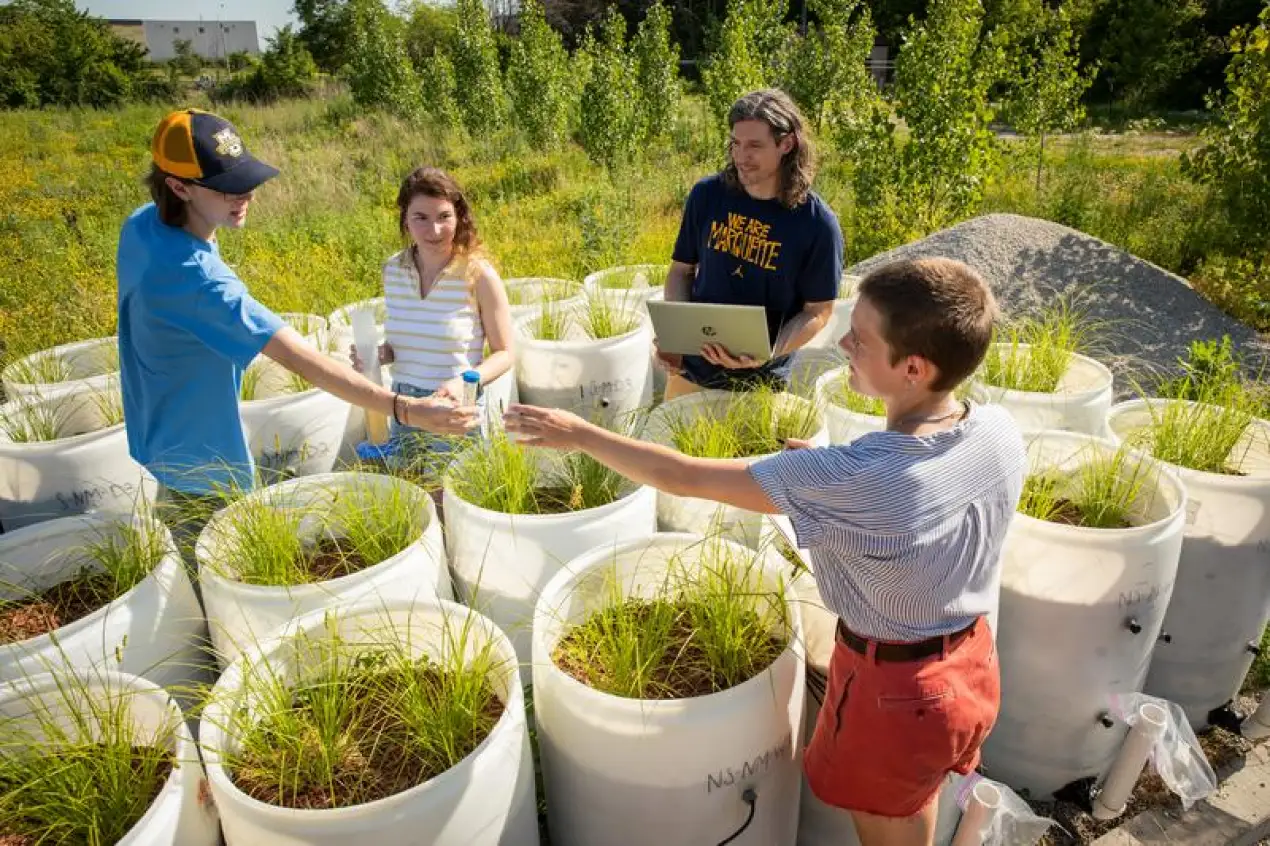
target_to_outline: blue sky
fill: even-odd
[[[99,17],[171,20],[198,20],[201,14],[203,20],[254,20],[257,24],[257,32],[263,49],[267,38],[279,27],[296,22],[290,12],[294,0],[183,0],[179,4],[168,0],[77,0],[77,6]]]

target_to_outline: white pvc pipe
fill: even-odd
[[[990,829],[993,820],[999,812],[1002,796],[998,787],[987,781],[979,781],[974,787],[950,845],[953,846],[981,846]]]
[[[1093,816],[1099,820],[1111,820],[1121,815],[1145,765],[1154,742],[1165,730],[1167,723],[1167,714],[1164,708],[1155,703],[1145,703],[1138,708],[1138,720],[1130,731],[1099,792],[1093,803]]]
[[[1258,708],[1241,724],[1241,732],[1244,737],[1255,741],[1270,737],[1270,689],[1267,689],[1263,694]]]

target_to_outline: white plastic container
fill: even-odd
[[[1156,650],[1144,692],[1179,704],[1194,729],[1207,725],[1209,712],[1226,704],[1236,695],[1255,657],[1249,646],[1259,644],[1270,614],[1270,423],[1260,419],[1249,427],[1245,441],[1236,446],[1236,455],[1243,455],[1242,476],[1202,472],[1170,465],[1189,491],[1186,527],[1176,585],[1164,625],[1173,639]],[[1150,423],[1150,410],[1145,400],[1137,400],[1116,404],[1108,414],[1108,427],[1114,438],[1122,438]]]
[[[51,674],[38,674],[0,689],[0,727],[12,726],[22,738],[44,735],[47,718],[54,718],[70,737],[77,737],[77,723],[87,743],[101,738],[99,725],[92,719],[92,713],[114,714],[121,698],[125,700],[136,743],[146,745],[167,742],[175,763],[168,778],[142,818],[118,841],[117,846],[215,846],[221,841],[216,807],[201,796],[205,778],[196,745],[180,709],[161,688],[143,678],[121,672],[104,670],[78,675],[72,680]]]
[[[505,637],[491,622],[458,604],[436,600],[429,602],[368,602],[310,613],[291,622],[273,638],[234,661],[218,681],[199,730],[212,794],[220,810],[227,846],[342,846],[372,841],[376,846],[537,846],[538,842],[533,770],[521,683],[515,671],[513,650]],[[505,710],[491,732],[462,762],[435,778],[384,799],[344,808],[309,810],[282,808],[249,797],[234,785],[222,762],[242,741],[226,731],[233,708],[256,709],[243,682],[266,672],[294,686],[315,675],[311,662],[302,662],[291,638],[299,634],[318,639],[340,635],[349,645],[383,643],[386,636],[402,638],[409,654],[443,661],[466,625],[470,655],[493,639],[495,656],[506,662],[491,683]]]
[[[224,667],[248,647],[254,646],[291,619],[307,612],[345,605],[363,598],[423,600],[452,597],[441,528],[433,501],[423,489],[394,477],[367,473],[333,473],[294,480],[254,492],[249,499],[269,502],[273,508],[302,509],[312,514],[301,521],[300,534],[311,540],[322,527],[318,525],[318,516],[329,509],[334,498],[378,490],[394,490],[417,501],[418,538],[391,558],[344,577],[316,583],[287,586],[251,585],[229,578],[230,566],[221,556],[237,530],[232,523],[245,506],[242,500],[214,514],[198,539],[195,551],[212,644]]]
[[[836,445],[849,443],[867,432],[881,431],[886,428],[886,417],[882,415],[875,415],[854,411],[835,403],[832,399],[843,380],[849,379],[849,366],[845,366],[822,375],[817,383],[816,390],[817,397],[824,411],[828,432],[829,443]]]
[[[270,482],[331,472],[335,468],[352,411],[350,404],[317,387],[299,392],[290,391],[287,371],[279,365],[263,357],[251,366],[262,368],[268,375],[262,377],[254,399],[239,403],[240,416],[250,451],[264,479]]]
[[[707,535],[721,531],[725,537],[755,548],[765,534],[763,515],[708,500],[657,492],[657,520],[659,530],[665,532],[688,532]],[[729,403],[738,401],[739,395],[724,391],[706,390],[679,397],[664,403],[651,412],[641,434],[641,439],[675,448],[670,423],[680,415],[721,414]],[[821,425],[810,440],[817,446],[828,445],[828,434],[821,414]],[[804,403],[808,401],[788,394],[788,403]],[[743,460],[752,463],[768,456],[753,456]]]
[[[105,389],[118,381],[118,336],[109,336],[60,345],[31,354],[8,365],[0,373],[0,379],[7,399],[30,397],[51,398],[67,392],[86,388]],[[40,374],[42,367],[50,367],[65,371],[66,379],[54,382],[30,381]]]
[[[599,293],[616,306],[623,307],[628,303],[634,306],[645,306],[650,299],[663,299],[665,279],[670,267],[666,264],[639,264],[613,267],[594,272],[585,277],[583,285],[585,293]],[[627,274],[634,274],[630,287],[611,287],[613,278]]]
[[[282,312],[277,315],[303,336],[308,342],[326,352],[332,339],[328,318],[315,314],[299,312]]]
[[[997,404],[1006,408],[1024,431],[1061,430],[1102,436],[1104,429],[1104,422],[1113,400],[1113,375],[1107,367],[1094,359],[1073,353],[1069,365],[1052,393],[1009,390],[984,383],[978,373],[971,387],[971,395],[977,402]],[[1031,345],[1020,343],[1017,347],[1023,357],[1027,355]],[[993,346],[1008,349],[1011,344],[1001,343]]]
[[[364,309],[371,311],[374,316],[374,321],[380,331],[379,343],[384,343],[383,328],[386,317],[386,297],[380,296],[351,303],[332,312],[327,317],[329,331],[332,337],[332,344],[336,352],[346,354],[353,337],[352,326],[353,322],[352,313]]]
[[[84,555],[84,546],[119,537],[121,521],[141,531],[159,533],[168,552],[153,571],[127,592],[84,617],[46,634],[0,646],[0,681],[12,681],[35,674],[73,668],[81,671],[110,669],[141,676],[165,688],[187,704],[193,701],[192,685],[211,681],[205,648],[208,634],[206,622],[179,554],[166,527],[156,521],[127,516],[87,515],[57,519],[0,535],[0,595],[6,600],[20,599],[48,589],[75,576],[85,566],[99,572],[101,567]]]
[[[840,340],[850,329],[851,314],[857,301],[857,297],[851,296],[836,301],[829,319],[824,327],[805,346],[809,348],[837,349]]]
[[[464,602],[492,619],[511,640],[522,665],[522,678],[530,679],[531,633],[534,606],[543,589],[563,564],[587,551],[650,535],[656,531],[656,493],[653,488],[631,486],[620,499],[600,507],[567,513],[542,515],[509,514],[488,510],[461,499],[447,479],[443,495],[446,541],[459,596]],[[550,453],[538,453],[544,462],[554,461]],[[463,473],[460,464],[453,472]]]
[[[824,375],[847,365],[847,357],[837,348],[811,348],[805,347],[794,352],[790,360],[786,391],[807,400],[818,402],[818,382]]]
[[[645,315],[636,329],[616,337],[599,340],[588,339],[576,321],[570,322],[563,341],[544,341],[533,337],[531,328],[538,317],[531,315],[515,322],[517,354],[515,368],[518,393],[521,401],[529,404],[573,411],[588,419],[610,424],[651,403],[652,390],[650,349],[652,341],[651,323]]]
[[[798,606],[778,555],[765,556],[763,566],[771,587],[786,592],[793,630],[787,649],[766,670],[727,691],[688,699],[653,701],[621,698],[589,688],[558,669],[550,657],[565,633],[607,604],[607,580],[616,572],[624,596],[655,597],[676,555],[686,565],[700,558],[706,546],[699,535],[665,534],[595,550],[570,562],[546,587],[534,613],[534,706],[552,841],[556,846],[733,843],[737,844],[792,844],[797,829],[804,685],[804,671]],[[745,794],[755,791],[752,821]]]
[[[0,524],[7,531],[54,518],[94,511],[131,513],[141,500],[153,501],[157,482],[130,457],[123,423],[109,425],[100,407],[104,393],[85,387],[48,398],[16,400],[0,406],[0,417],[21,413],[24,405],[55,420],[59,431],[66,435],[53,441],[13,442],[0,428]]]
[[[553,300],[559,307],[577,307],[583,305],[583,286],[571,280],[546,277],[517,277],[503,280],[504,287],[513,303],[510,307],[510,312],[513,323],[522,317],[534,314],[543,302],[545,292],[565,295]]]
[[[1167,466],[1142,456],[1147,477],[1137,500],[1141,524],[1117,530],[1070,526],[1015,514],[1004,547],[997,639],[1003,699],[997,723],[982,749],[985,772],[1016,790],[1028,790],[1032,799],[1043,799],[1073,781],[1106,773],[1125,737],[1124,727],[1104,718],[1111,693],[1140,693],[1173,589],[1185,520],[1186,490]],[[1033,473],[1051,468],[1075,469],[1099,454],[1114,454],[1113,443],[1090,436],[1052,431],[1028,438],[1029,467]]]

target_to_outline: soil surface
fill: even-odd
[[[138,822],[162,790],[174,766],[173,759],[169,756],[152,770],[149,762],[154,760],[156,753],[162,755],[163,751],[152,747],[134,747],[133,770],[138,779],[151,779],[150,791],[143,801],[132,806],[136,819],[123,821],[119,829],[125,832]],[[0,827],[0,846],[37,846],[48,841],[49,832],[36,820],[9,820]],[[10,794],[9,786],[0,781],[0,793]],[[60,832],[63,836],[77,834],[72,832]],[[72,835],[66,842],[77,842]],[[30,798],[38,801],[39,796]],[[80,831],[80,836],[87,834]],[[83,754],[82,749],[77,757]],[[126,789],[133,787],[129,784]]]
[[[1148,810],[1160,810],[1171,816],[1183,814],[1182,803],[1168,788],[1149,764],[1144,770],[1137,783],[1124,812],[1120,817],[1107,821],[1100,821],[1070,801],[1047,802],[1029,801],[1035,813],[1052,818],[1063,829],[1053,826],[1038,842],[1038,846],[1084,846],[1124,824],[1137,815]],[[1253,744],[1241,736],[1215,727],[1198,736],[1201,748],[1218,778],[1219,783],[1239,768]]]
[[[39,594],[23,599],[0,603],[0,644],[9,644],[46,634],[89,615],[108,602],[113,595],[114,581],[109,575],[97,572],[86,572],[76,577],[58,584]]]
[[[443,672],[434,665],[418,663],[412,673],[379,669],[356,671],[343,682],[351,705],[348,717],[333,748],[337,757],[330,782],[321,778],[316,763],[330,746],[319,742],[307,690],[297,690],[291,703],[309,729],[308,737],[282,739],[270,736],[255,748],[266,750],[262,757],[243,756],[228,771],[235,785],[249,796],[272,805],[296,809],[328,809],[354,806],[396,795],[436,777],[450,768],[437,751],[421,748],[416,731],[402,720],[392,704],[408,691],[422,691],[439,712],[447,706],[449,684]],[[487,682],[485,704],[475,723],[477,729],[455,740],[454,761],[459,761],[477,747],[493,729],[503,713],[504,705]],[[267,727],[257,725],[256,730],[272,734]]]
[[[369,566],[361,554],[344,538],[328,538],[320,539],[316,546],[304,559],[303,564],[316,581],[325,581],[340,578],[362,570]]]
[[[740,679],[728,679],[710,658],[694,628],[687,603],[674,603],[676,614],[663,650],[655,666],[649,668],[646,685],[639,698],[647,700],[666,700],[704,696],[733,687],[765,670],[783,652],[785,641],[768,635],[754,645],[750,676]],[[552,659],[563,672],[591,688],[616,695],[625,695],[626,685],[613,677],[613,668],[603,666],[604,662],[598,655],[597,643],[615,626],[638,628],[659,609],[656,603],[629,599],[623,606],[598,613],[568,633],[557,646]],[[755,631],[759,626],[758,615],[751,612],[752,618],[745,623],[746,631]]]

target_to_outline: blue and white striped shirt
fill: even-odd
[[[826,606],[858,634],[878,640],[910,642],[959,631],[979,617],[997,612],[1003,543],[1022,491],[1027,456],[1020,431],[1008,413],[998,406],[971,404],[969,415],[952,428],[921,437],[890,431],[867,433],[848,445],[788,451],[751,465],[750,472],[779,510],[790,518],[800,547],[810,550],[818,587]]]

